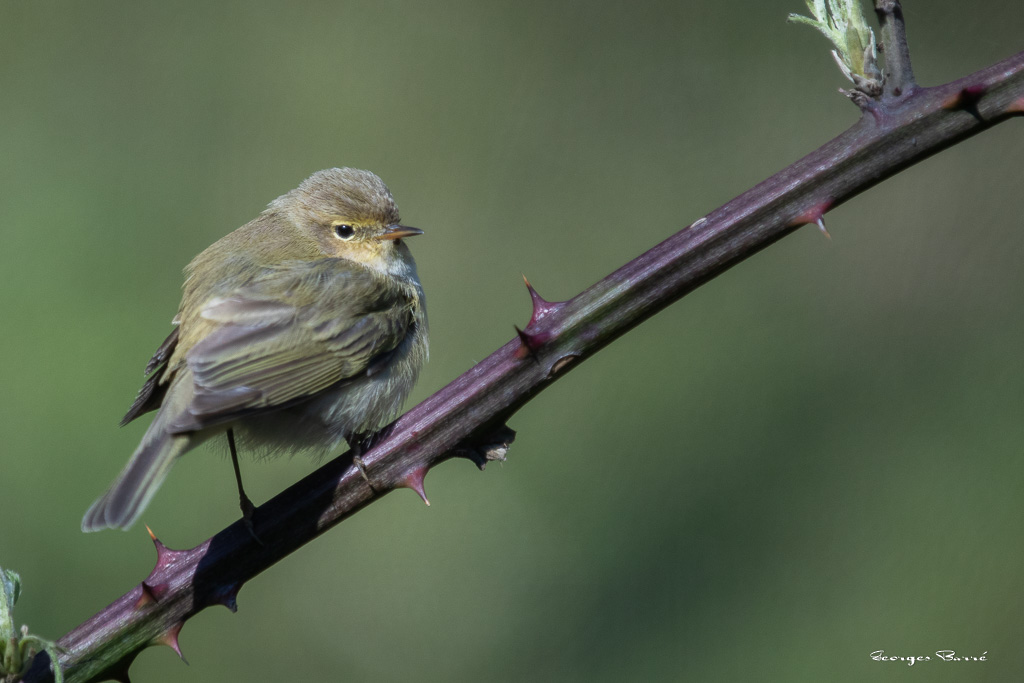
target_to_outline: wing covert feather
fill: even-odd
[[[175,421],[175,431],[190,431],[262,410],[283,406],[313,396],[346,379],[368,372],[375,357],[394,351],[414,326],[415,293],[368,269],[337,259],[325,259],[307,264],[291,264],[266,271],[262,276],[230,294],[213,297],[200,313],[210,331],[184,355],[192,375],[194,392],[187,414]]]

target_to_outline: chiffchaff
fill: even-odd
[[[128,527],[137,519],[163,481],[175,459],[213,435],[237,433],[243,446],[265,453],[304,448],[331,450],[346,440],[353,444],[394,417],[408,394],[427,356],[427,323],[424,297],[411,253],[402,238],[422,234],[419,229],[399,225],[399,214],[390,192],[379,177],[367,171],[336,167],[315,173],[294,190],[274,200],[257,218],[214,243],[189,264],[174,329],[146,367],[148,378],[122,424],[150,410],[159,410],[137,449],[110,489],[89,508],[82,522],[83,531]]]

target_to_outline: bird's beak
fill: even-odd
[[[423,231],[417,228],[413,227],[399,225],[395,224],[387,227],[384,232],[380,237],[380,239],[387,240],[394,240],[423,234]]]

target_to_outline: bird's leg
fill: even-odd
[[[253,521],[255,506],[246,494],[242,483],[235,442],[232,428],[227,429],[227,437],[239,495],[239,503],[243,518],[245,524],[253,538],[262,545],[262,541],[258,537],[255,532]]]
[[[382,429],[375,432],[368,432],[354,433],[346,437],[346,441],[349,443],[353,456],[352,460],[362,476],[372,489],[373,485],[368,475],[366,466],[361,456],[370,450],[382,437],[386,436],[386,430]]]
[[[369,479],[366,466],[361,457],[370,448],[366,443],[366,433],[353,433],[352,435],[346,436],[346,440],[349,444],[353,455],[352,461],[365,481],[372,486]]]

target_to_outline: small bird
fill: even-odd
[[[136,451],[107,492],[90,506],[82,521],[82,531],[130,527],[146,507],[177,458],[209,438],[227,433],[244,513],[251,529],[251,505],[242,490],[235,451],[235,433],[243,447],[266,455],[303,448],[326,452],[346,441],[355,449],[398,413],[429,353],[425,299],[412,256],[404,240],[423,231],[402,225],[390,191],[375,173],[348,168],[333,168],[314,173],[297,188],[271,202],[258,217],[208,247],[187,266],[182,299],[172,331],[145,368],[146,380],[122,425],[153,409],[158,411]]]

